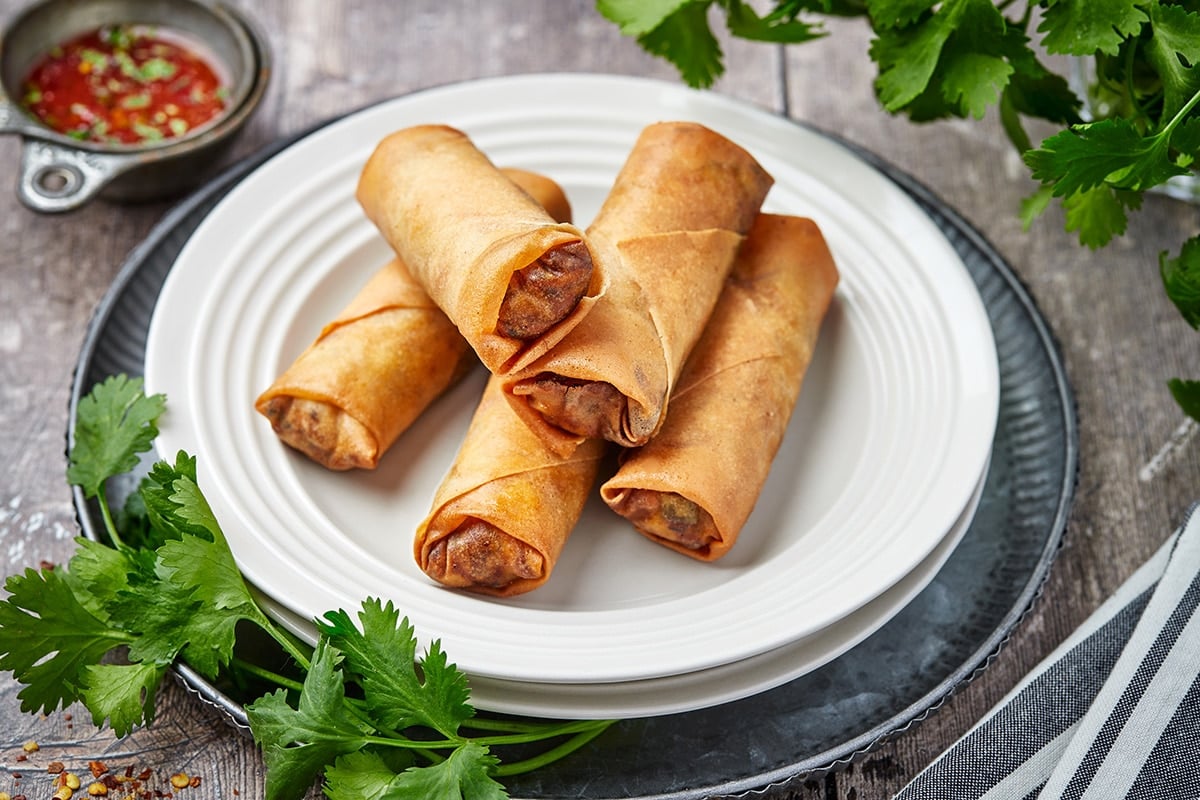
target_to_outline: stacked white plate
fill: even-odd
[[[723,97],[654,81],[607,76],[552,75],[474,82],[418,93],[360,111],[304,137],[249,175],[212,210],[180,254],[158,300],[146,345],[146,389],[169,397],[157,447],[166,458],[181,448],[198,456],[200,482],[247,577],[263,592],[270,612],[311,640],[313,619],[339,607],[353,613],[367,596],[392,600],[426,643],[436,639],[471,680],[474,703],[482,709],[554,717],[630,717],[696,709],[766,690],[824,664],[883,625],[932,579],[970,523],[988,465],[999,397],[997,356],[984,306],[958,255],[926,215],[892,182],[839,144],[777,116]],[[638,133],[646,124],[669,119],[699,121],[749,149],[776,179],[764,210],[810,216],[820,224],[841,271],[841,281],[783,446],[758,504],[732,553],[716,564],[699,563],[647,541],[596,499],[588,506],[548,584],[518,599],[496,600],[444,589],[427,579],[412,560],[412,534],[458,449],[485,378],[474,374],[431,408],[371,472],[329,473],[280,445],[253,401],[391,255],[353,198],[360,168],[380,138],[412,124],[443,123],[462,128],[497,164],[541,171],[562,184],[583,227],[598,208]]]

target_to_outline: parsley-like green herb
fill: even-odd
[[[109,479],[133,471],[152,447],[166,402],[162,395],[145,396],[141,380],[116,375],[96,385],[79,403],[67,479],[97,501],[111,545],[80,538],[68,564],[9,576],[0,606],[0,667],[24,685],[18,694],[25,712],[45,713],[81,702],[98,726],[107,722],[119,737],[153,721],[157,691],[170,666],[181,660],[213,681],[234,671],[279,687],[246,702],[245,711],[267,767],[267,800],[297,800],[320,778],[331,800],[370,797],[405,798],[458,797],[467,800],[497,800],[508,797],[500,778],[539,768],[584,746],[612,724],[607,721],[557,722],[477,718],[466,680],[435,641],[420,655],[414,629],[392,604],[365,597],[356,619],[340,609],[317,621],[318,645],[310,649],[272,621],[260,607],[241,574],[219,524],[197,483],[195,458],[185,453],[154,463],[119,513],[110,510],[106,489]],[[303,677],[302,682],[246,661],[234,653],[244,623],[264,630]],[[542,742],[546,749],[503,764],[496,751]]]
[[[769,13],[759,18],[746,0],[597,0],[597,10],[650,52],[673,63],[686,83],[697,88],[709,87],[724,72],[723,53],[709,23],[721,12],[732,37],[794,44],[822,36],[822,16],[862,16],[873,32],[869,55],[878,68],[874,88],[882,109],[918,122],[948,117],[981,118],[994,105],[1004,129],[1041,186],[1019,208],[1026,227],[1056,199],[1063,205],[1066,229],[1091,249],[1102,247],[1125,232],[1130,212],[1140,209],[1143,193],[1183,174],[1200,175],[1200,13],[1195,0],[922,0],[777,0]],[[1064,78],[1044,66],[1042,54],[1087,58],[1095,65],[1095,80],[1087,96],[1090,120],[1081,118],[1084,101]],[[1186,414],[1200,421],[1200,382],[1171,380],[1168,386]],[[1025,129],[1025,119],[1045,120],[1062,128],[1035,147]],[[1195,264],[1200,236],[1189,239],[1173,263]],[[1168,296],[1178,307],[1189,302],[1179,280],[1164,284]]]

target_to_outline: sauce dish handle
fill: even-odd
[[[105,154],[88,152],[61,146],[54,142],[26,139],[23,147],[21,171],[17,191],[20,201],[33,210],[45,213],[58,213],[76,209],[92,199],[117,176],[136,166],[141,159],[135,154]],[[0,123],[4,112],[0,111]]]

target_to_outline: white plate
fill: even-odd
[[[844,618],[811,635],[771,651],[728,664],[670,676],[622,682],[594,684],[527,682],[469,676],[472,704],[478,709],[526,716],[569,719],[604,719],[637,718],[686,712],[734,701],[769,690],[814,671],[857,645],[888,622],[931,582],[968,530],[982,494],[986,471],[972,498],[949,533],[919,565],[882,594]],[[260,601],[269,614],[298,636],[314,646],[317,639],[315,626],[279,605],[273,599],[260,595]]]
[[[910,573],[942,540],[964,508],[986,465],[997,414],[999,367],[984,306],[959,257],[929,218],[893,183],[843,147],[782,118],[724,97],[655,81],[606,76],[554,75],[476,81],[418,93],[362,110],[301,139],[248,176],[209,214],[178,257],[159,298],[147,338],[146,388],[169,395],[157,447],[169,457],[182,448],[198,456],[201,482],[247,577],[287,608],[308,619],[333,608],[356,608],[366,595],[391,599],[409,617],[423,642],[437,638],[460,667],[476,677],[528,682],[602,683],[670,676],[738,661],[807,637],[854,612]],[[763,495],[732,554],[716,564],[698,563],[646,541],[596,501],[588,508],[548,585],[515,600],[491,600],[439,588],[418,571],[411,554],[411,535],[456,452],[482,383],[482,375],[466,381],[412,427],[373,473],[332,474],[281,447],[251,403],[390,254],[352,197],[358,173],[377,141],[396,128],[437,121],[462,127],[496,163],[541,170],[565,186],[581,225],[589,221],[642,127],[662,119],[692,119],[717,130],[749,149],[776,178],[765,209],[811,216],[820,224],[843,274],[795,415]]]

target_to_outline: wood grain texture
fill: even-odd
[[[964,732],[1030,668],[1060,641],[1160,544],[1200,490],[1200,435],[1158,463],[1155,456],[1179,433],[1184,420],[1163,385],[1171,375],[1200,376],[1200,341],[1165,298],[1157,273],[1157,256],[1198,231],[1195,207],[1152,196],[1121,239],[1100,252],[1087,251],[1062,230],[1061,214],[1052,210],[1029,231],[1021,230],[1016,207],[1034,186],[994,118],[916,125],[880,112],[871,90],[874,71],[866,56],[870,35],[859,22],[832,23],[829,39],[790,48],[726,42],[728,73],[715,88],[862,145],[925,184],[981,231],[1010,262],[1036,299],[1060,342],[1079,407],[1081,459],[1078,494],[1065,544],[1040,601],[987,671],[918,726],[839,773],[775,795],[795,799],[888,797]],[[403,3],[241,0],[272,42],[277,70],[263,107],[228,158],[233,159],[330,117],[382,99],[451,82],[496,75],[557,71],[604,72],[677,79],[672,67],[648,56],[599,16],[590,0],[522,0],[510,3],[456,0],[409,0]],[[91,314],[129,252],[171,205],[167,202],[125,207],[101,202],[61,217],[38,216],[20,205],[13,190],[20,150],[14,137],[0,137],[0,462],[0,554],[6,574],[69,558],[77,528],[65,478],[64,438],[72,373]],[[175,770],[201,776],[201,785],[182,796],[193,799],[263,796],[263,768],[252,743],[179,687],[169,683],[159,700],[157,724],[121,740],[95,727],[79,708],[41,718],[20,713],[17,684],[4,675],[0,679],[0,790],[46,798],[53,792],[45,763],[55,759],[80,772],[97,757],[116,769],[152,769],[160,787]],[[9,19],[24,3],[0,0],[0,18]],[[42,750],[18,762],[26,740],[38,740]]]

